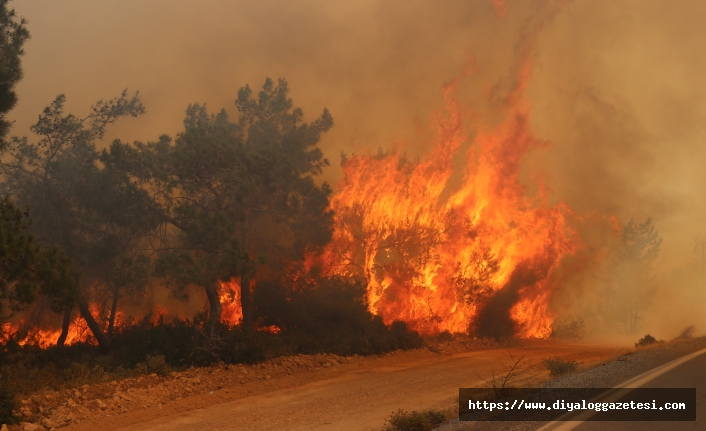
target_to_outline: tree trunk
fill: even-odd
[[[73,309],[73,306],[68,306],[65,310],[63,319],[62,324],[62,328],[61,333],[57,341],[57,347],[63,347],[67,338],[68,334],[69,327],[71,322],[71,317]]]
[[[111,309],[111,312],[109,318],[109,323],[107,331],[107,337],[109,340],[112,338],[112,334],[114,326],[115,319],[119,297],[119,287],[116,286],[114,289],[113,298]]]
[[[212,282],[206,284],[205,288],[210,307],[209,324],[211,328],[212,335],[220,322],[222,313],[222,307],[220,302],[220,298],[216,284],[218,282]]]
[[[249,272],[249,263],[247,251],[247,245],[248,239],[246,221],[244,221],[241,228],[241,237],[244,256],[242,263],[240,280],[242,319],[241,327],[243,331],[248,332],[252,330],[252,323],[251,302]]]
[[[109,350],[109,340],[103,332],[98,324],[95,319],[90,312],[89,307],[87,302],[82,299],[79,303],[79,309],[83,318],[86,322],[89,328],[96,339],[99,345],[99,349],[102,354],[107,354]]]
[[[242,322],[241,326],[244,331],[250,331],[252,327],[251,299],[250,284],[248,269],[245,267],[241,273],[240,279],[241,295],[242,317]]]

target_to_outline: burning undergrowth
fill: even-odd
[[[0,356],[0,373],[13,388],[22,392],[29,392],[44,387],[62,387],[63,382],[75,382],[77,378],[101,380],[107,372],[113,379],[130,376],[144,369],[150,358],[163,358],[162,366],[177,369],[221,363],[255,363],[284,355],[330,353],[347,356],[377,354],[394,350],[421,347],[422,339],[401,321],[387,327],[380,317],[372,315],[364,304],[365,286],[350,279],[325,278],[316,281],[316,286],[304,289],[302,285],[293,286],[285,281],[260,282],[254,290],[255,314],[261,329],[245,333],[240,326],[222,323],[214,332],[209,325],[207,313],[200,313],[192,319],[174,319],[167,322],[163,316],[147,316],[140,321],[127,318],[117,325],[110,341],[110,351],[104,355],[96,355],[96,343],[86,330],[85,337],[74,340],[63,347],[44,343],[35,329],[28,333],[4,331]]]

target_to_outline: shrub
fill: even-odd
[[[635,343],[635,347],[642,347],[657,343],[657,341],[654,337],[649,334],[647,334]]]
[[[97,347],[89,343],[79,343],[61,348],[53,347],[44,350],[32,342],[21,345],[14,336],[5,337],[0,348],[0,373],[18,393],[32,392],[44,388],[59,389],[71,386],[101,382],[143,373],[166,374],[169,370],[218,363],[254,363],[284,355],[293,354],[335,353],[340,355],[377,354],[397,349],[421,347],[421,338],[417,332],[409,330],[405,322],[397,321],[387,327],[380,316],[372,316],[365,304],[365,287],[360,283],[341,278],[323,278],[304,286],[289,286],[279,282],[260,282],[254,292],[254,301],[258,326],[276,325],[282,329],[276,334],[264,331],[243,332],[239,326],[222,325],[212,332],[207,327],[205,314],[196,315],[192,320],[175,320],[168,323],[162,318],[155,322],[148,317],[138,321],[128,321],[115,329],[108,354],[100,355]]]
[[[428,431],[446,422],[449,418],[449,414],[443,411],[430,409],[428,410],[408,412],[400,409],[391,415],[391,417],[387,420],[388,424],[385,428],[385,431]]]
[[[556,377],[565,374],[576,371],[579,363],[576,361],[565,360],[559,357],[554,357],[552,358],[546,358],[542,359],[542,363],[547,369],[552,377]]]
[[[16,408],[14,391],[12,389],[7,383],[3,382],[0,385],[0,424],[12,424],[17,422],[17,418],[14,413]]]
[[[138,363],[134,370],[142,374],[149,374],[154,373],[158,375],[166,375],[169,371],[169,367],[166,362],[164,355],[158,355],[154,356],[150,355],[146,355],[145,361]]]
[[[683,330],[677,338],[678,339],[689,339],[694,338],[694,337],[698,332],[698,331],[694,325],[690,325]]]
[[[445,342],[452,341],[453,339],[453,335],[448,331],[446,330],[442,332],[435,336],[435,340],[439,342]]]
[[[260,281],[253,292],[254,315],[259,325],[281,327],[281,337],[296,351],[302,353],[313,353],[328,352],[342,355],[363,354],[377,354],[397,349],[409,349],[421,346],[421,338],[415,331],[410,331],[405,323],[400,321],[393,322],[388,328],[379,316],[374,316],[368,311],[365,301],[366,289],[364,284],[353,279],[338,277],[324,277],[294,284],[279,280]]]
[[[567,317],[565,318],[559,319],[553,322],[552,327],[551,337],[558,339],[581,339],[585,332],[585,325],[583,320],[579,317]]]

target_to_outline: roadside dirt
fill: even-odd
[[[153,375],[56,392],[37,394],[21,402],[26,422],[13,429],[116,430],[379,430],[393,411],[449,407],[454,405],[459,387],[482,387],[491,385],[492,376],[501,377],[512,364],[522,357],[519,373],[512,378],[534,383],[549,379],[540,359],[553,356],[581,362],[581,368],[589,368],[626,352],[628,346],[579,344],[538,341],[500,345],[485,341],[462,338],[433,344],[428,347],[411,351],[400,351],[377,357],[340,357],[333,355],[296,356],[276,359],[253,366],[218,366],[175,372],[165,376]]]

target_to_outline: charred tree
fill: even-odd
[[[102,354],[107,354],[110,348],[108,339],[104,333],[100,326],[91,313],[88,303],[83,300],[79,302],[79,310],[83,319],[86,321],[87,325],[96,339],[99,345],[99,349]]]
[[[57,340],[57,347],[63,347],[67,339],[70,326],[73,307],[67,307],[64,312],[62,321],[61,332]]]

